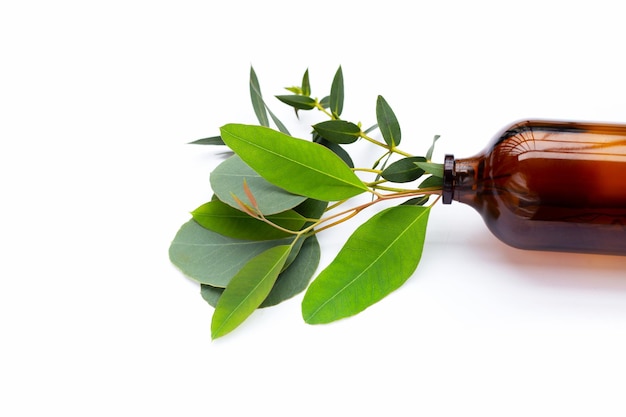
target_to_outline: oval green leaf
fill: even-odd
[[[291,250],[291,245],[282,245],[267,250],[250,260],[233,278],[222,294],[216,306],[211,325],[211,334],[213,339],[223,336],[238,327],[260,305],[270,292]]]
[[[347,144],[352,143],[359,139],[361,132],[360,127],[353,123],[341,120],[328,120],[312,126],[316,133],[320,135],[323,138],[331,142],[338,144]]]
[[[412,206],[395,206],[382,211],[371,218],[359,227],[350,237],[335,259],[320,274],[309,287],[302,302],[302,312],[304,320],[310,324],[327,323],[356,314],[380,300],[399,287],[413,274],[421,257],[430,207]]]
[[[401,131],[399,123],[393,111],[387,102],[382,96],[378,96],[376,106],[376,112],[377,122],[382,135],[386,143],[392,148],[398,146],[401,140]]]
[[[273,240],[292,236],[292,234],[277,228],[263,221],[253,217],[220,201],[211,201],[200,206],[191,213],[195,221],[205,228],[229,237],[246,240]],[[284,212],[273,215],[266,216],[267,220],[283,228],[293,231],[298,231],[304,224],[308,220],[294,210],[289,210]]]
[[[418,162],[426,162],[425,157],[407,157],[394,162],[382,171],[381,176],[388,181],[399,183],[411,182],[421,177],[425,171],[415,164]]]
[[[419,184],[419,188],[421,189],[426,188],[442,188],[443,184],[443,178],[431,175],[424,180]]]
[[[316,108],[316,101],[312,98],[307,96],[299,95],[277,95],[276,98],[282,102],[296,109],[303,110],[310,110]]]
[[[328,149],[316,143],[294,138],[269,128],[237,124],[231,124],[221,127],[221,136],[225,143],[235,152],[256,172],[271,183],[292,193],[324,201],[338,201],[350,198],[369,190],[366,186],[338,156]]]
[[[320,258],[320,246],[318,240],[314,235],[305,240],[300,251],[291,265],[280,273],[272,289],[267,297],[258,308],[263,308],[273,306],[291,298],[305,290],[311,278],[317,269]],[[201,284],[201,294],[204,300],[212,306],[215,307],[224,289]]]
[[[239,209],[238,205],[233,197],[233,194],[243,201],[247,201],[243,185],[245,180],[250,190],[255,197],[260,211],[265,215],[269,215],[279,213],[293,208],[306,200],[306,197],[290,193],[281,188],[275,186],[263,178],[251,168],[238,155],[234,155],[224,161],[210,173],[210,184],[212,189],[219,199],[230,206]]]
[[[293,238],[264,241],[253,241],[230,238],[202,227],[195,220],[191,220],[181,226],[169,248],[169,259],[184,274],[195,281],[217,287],[226,287],[232,278],[250,259],[266,250],[276,246],[290,244]]]

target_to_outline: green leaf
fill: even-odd
[[[430,195],[423,195],[425,196],[421,196],[410,199],[402,203],[402,205],[407,205],[422,206],[426,204],[429,201]]]
[[[320,144],[334,152],[337,155],[351,168],[354,168],[354,163],[348,152],[344,149],[338,144],[329,141],[316,134],[313,141]]]
[[[443,164],[438,163],[426,162],[415,162],[415,163],[419,168],[423,169],[426,173],[431,174],[437,177],[443,178],[444,169]]]
[[[320,101],[320,105],[325,109],[331,108],[330,107],[330,96],[324,96]]]
[[[259,122],[263,126],[269,126],[269,122],[266,110],[266,107],[262,97],[260,86],[255,72],[252,66],[250,68],[250,78],[249,82],[250,86],[250,92],[252,104],[254,111]]]
[[[269,182],[292,193],[325,201],[337,201],[347,199],[367,191],[367,187],[337,155],[321,145],[312,142],[294,138],[271,129],[255,126],[236,124],[229,124],[221,128],[221,134],[225,143],[235,152],[255,171]]]
[[[352,143],[359,139],[361,132],[360,127],[353,123],[341,120],[329,120],[313,125],[313,129],[323,138],[331,142],[339,144],[347,144]]]
[[[233,197],[233,194],[245,201],[245,194],[243,186],[245,180],[250,190],[255,197],[260,211],[265,215],[270,215],[286,211],[295,207],[304,201],[306,197],[290,193],[270,183],[262,177],[251,168],[236,154],[224,161],[210,173],[210,183],[211,187],[219,199],[230,206],[238,209],[239,207]]]
[[[282,245],[267,250],[253,258],[234,276],[219,299],[212,318],[211,329],[211,335],[213,339],[226,335],[237,327],[260,305],[270,292],[291,250],[291,245]]]
[[[325,212],[329,202],[312,199],[308,199],[293,209],[304,217],[308,219],[314,219],[316,220],[321,218]],[[306,227],[310,224],[307,224],[303,227]]]
[[[435,146],[435,145],[437,141],[440,137],[440,135],[435,135],[433,139],[432,143],[426,154],[426,159],[429,161],[431,161]]]
[[[382,135],[386,143],[392,148],[398,146],[401,140],[401,131],[399,123],[393,111],[385,99],[379,94],[376,105],[376,111],[377,123],[380,129]]]
[[[269,108],[262,98],[261,90],[255,72],[251,66],[250,81],[250,91],[253,107],[259,123],[263,126],[269,127],[269,122],[267,119],[267,112],[280,131],[286,134],[290,134],[288,130],[285,126],[275,115]]]
[[[386,180],[397,183],[402,183],[414,181],[423,175],[425,171],[416,165],[416,162],[426,162],[425,157],[406,157],[394,162],[382,171],[381,176]]]
[[[344,88],[343,75],[341,65],[337,71],[335,75],[331,86],[331,90],[329,102],[331,112],[338,118],[341,114],[343,109],[344,95]]]
[[[431,175],[419,184],[419,189],[426,188],[441,188],[443,185],[443,178]]]
[[[350,237],[331,264],[315,279],[306,292],[302,304],[303,319],[310,324],[327,323],[356,314],[380,300],[403,284],[414,272],[421,257],[430,207],[412,206],[395,206],[382,211],[371,218],[359,227]]]
[[[307,96],[299,95],[277,95],[275,97],[284,103],[299,110],[310,110],[316,108],[316,101],[312,98]]]
[[[198,282],[218,287],[225,287],[236,273],[253,257],[266,250],[276,246],[290,244],[294,238],[264,241],[252,241],[230,238],[202,227],[195,220],[191,220],[181,226],[170,246],[169,251],[170,261],[188,277]]]
[[[210,137],[196,140],[194,141],[188,143],[190,144],[211,145],[225,145],[223,141],[220,136],[213,136],[215,137]]]
[[[305,240],[300,251],[291,265],[280,273],[272,289],[267,297],[258,308],[263,308],[273,306],[291,298],[305,290],[311,278],[315,272],[319,264],[320,256],[320,246],[318,240],[314,235]],[[224,289],[203,284],[201,286],[201,294],[204,300],[211,305],[215,307]]]
[[[211,201],[200,206],[191,213],[195,221],[205,228],[229,237],[247,240],[272,240],[292,236],[292,234],[274,227],[261,220],[255,218],[220,201]],[[278,214],[266,216],[266,219],[277,225],[289,230],[298,231],[306,222],[305,218],[292,209]]]
[[[302,92],[301,94],[305,96],[310,96],[311,94],[311,88],[309,78],[309,73],[308,69],[307,69],[304,74],[302,80],[301,90]]]

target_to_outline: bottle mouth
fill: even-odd
[[[453,197],[454,188],[455,168],[455,162],[454,155],[446,154],[444,160],[443,186],[442,193],[442,200],[443,204],[451,204]]]

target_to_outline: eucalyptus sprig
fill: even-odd
[[[402,138],[400,125],[389,103],[380,95],[376,101],[376,123],[364,131],[361,124],[341,119],[344,97],[343,73],[340,66],[333,79],[329,94],[320,99],[312,95],[308,69],[304,74],[300,85],[286,88],[290,94],[276,95],[278,100],[294,109],[296,116],[302,111],[318,111],[324,119],[313,125],[310,140],[295,138],[269,108],[264,98],[254,69],[250,68],[250,91],[252,106],[260,125],[228,124],[220,128],[220,135],[190,143],[227,146],[234,154],[217,166],[210,175],[212,199],[191,212],[192,218],[182,226],[171,243],[169,254],[171,261],[187,276],[200,283],[202,297],[215,308],[211,325],[212,338],[221,337],[235,329],[258,308],[275,305],[306,290],[302,302],[303,321],[311,324],[326,323],[357,314],[398,288],[413,274],[420,260],[430,210],[441,194],[443,165],[431,161],[435,144],[439,136],[435,136],[424,156],[416,156],[399,149]],[[389,201],[398,201],[397,205],[379,211],[359,226],[347,240],[332,262],[311,281],[317,270],[321,251],[316,235],[354,217],[367,208]],[[380,156],[368,167],[355,167],[347,146],[362,141],[381,150]],[[355,202],[355,197],[366,194],[372,197],[365,202]],[[371,135],[377,129],[382,140]]]

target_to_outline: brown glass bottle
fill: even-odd
[[[444,164],[444,182],[443,203],[449,204],[454,200],[470,205],[478,211],[493,234],[506,244],[523,249],[546,250],[626,255],[626,125],[546,121],[522,121],[503,129],[480,155],[471,158],[455,160],[452,155],[447,155]]]

